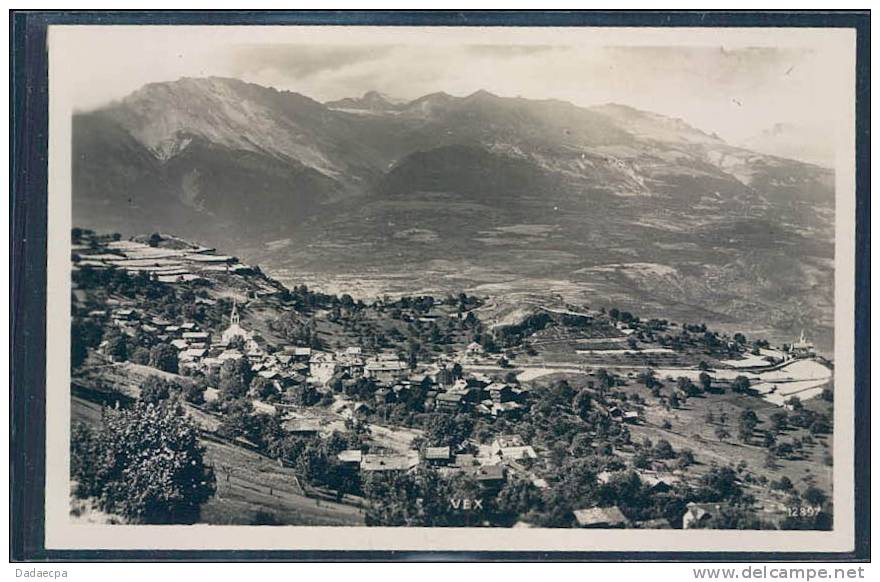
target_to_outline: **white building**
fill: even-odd
[[[815,354],[815,349],[814,344],[806,339],[803,329],[802,331],[799,340],[791,345],[790,351],[793,356],[799,358],[804,358],[813,357]]]
[[[309,364],[310,378],[312,382],[322,384],[328,382],[336,372],[337,368],[337,363],[333,354],[325,352],[313,351],[310,357]]]
[[[234,299],[231,315],[230,313],[230,325],[222,333],[222,343],[228,345],[236,338],[241,338],[244,342],[244,351],[249,354],[258,353],[262,351],[255,339],[253,333],[247,330],[240,325],[240,317],[237,308],[237,304]]]

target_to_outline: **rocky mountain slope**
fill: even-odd
[[[367,294],[400,291],[465,289],[574,296],[594,304],[630,304],[641,312],[699,318],[781,338],[804,328],[830,347],[833,264],[833,173],[820,167],[739,148],[677,120],[615,104],[585,109],[562,101],[504,98],[482,91],[461,98],[438,92],[406,103],[374,93],[324,104],[300,95],[229,79],[207,78],[148,85],[120,102],[74,117],[74,220],[79,225],[129,234],[159,229],[238,251],[244,259],[259,261],[281,278]]]

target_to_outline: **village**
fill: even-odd
[[[805,401],[822,402],[830,392],[832,364],[819,356],[803,333],[789,345],[777,347],[739,337],[720,338],[701,328],[663,335],[676,325],[656,320],[642,321],[630,314],[572,306],[538,309],[522,321],[502,328],[464,322],[487,318],[484,302],[433,298],[427,309],[408,309],[400,300],[392,307],[414,329],[458,326],[443,350],[377,346],[375,341],[326,342],[314,328],[302,334],[303,341],[292,342],[255,320],[288,291],[255,268],[210,249],[158,234],[128,241],[81,231],[74,236],[73,269],[90,277],[115,277],[119,272],[143,284],[148,292],[109,293],[96,300],[83,276],[74,276],[74,314],[80,326],[101,330],[101,341],[87,349],[83,370],[132,365],[156,368],[194,386],[188,403],[206,431],[220,434],[232,400],[246,401],[251,413],[273,417],[285,434],[308,441],[326,441],[336,434],[366,434],[335,453],[334,465],[363,483],[378,475],[400,476],[428,468],[447,480],[465,476],[481,487],[476,499],[497,498],[505,487],[522,481],[539,494],[553,489],[561,453],[540,431],[517,429],[558,413],[563,425],[589,421],[594,428],[585,431],[588,450],[606,460],[595,471],[597,486],[614,486],[628,470],[636,472],[648,495],[671,495],[682,486],[699,482],[718,468],[705,461],[697,472],[684,461],[687,438],[676,439],[669,420],[714,398],[764,403],[767,419],[777,412],[803,415]],[[674,519],[628,515],[616,504],[571,508],[572,524],[581,527],[701,527],[727,511],[729,501],[702,503],[693,501],[678,510]],[[184,290],[200,320],[181,314],[171,317],[148,298],[151,287]],[[763,513],[781,520],[791,503],[744,471],[748,489],[761,490]],[[336,502],[367,503],[363,486],[336,491]],[[715,463],[723,459],[724,431],[715,427],[718,443],[706,447]],[[231,443],[260,449],[246,434],[232,434]],[[564,391],[564,399],[548,408],[547,391]],[[534,527],[521,514],[512,520],[516,527]],[[359,308],[333,315],[334,324]],[[741,437],[747,445],[763,431]],[[460,424],[469,428],[452,437]],[[314,490],[330,490],[326,481]],[[442,420],[452,428],[437,429]]]

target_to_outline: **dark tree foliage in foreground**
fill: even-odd
[[[89,348],[97,348],[101,342],[103,337],[103,331],[100,325],[90,320],[77,318],[73,318],[71,325],[71,362],[73,369],[79,366],[84,362]]]
[[[204,464],[204,450],[198,443],[198,430],[193,421],[185,417],[176,406],[137,403],[132,409],[105,410],[102,429],[94,430],[82,425],[75,425],[72,432],[71,449],[71,474],[78,483],[77,496],[95,498],[102,510],[122,516],[131,523],[159,524],[189,524],[198,521],[201,506],[215,493],[215,479],[213,470]]]
[[[150,349],[149,362],[151,366],[167,372],[178,373],[178,358],[177,351],[172,345],[164,344],[158,344]]]
[[[740,507],[733,506],[722,508],[718,515],[713,515],[708,519],[695,522],[693,527],[701,529],[725,529],[748,530],[775,529],[774,525],[758,518],[753,511]]]
[[[150,376],[142,383],[140,394],[140,400],[150,404],[159,404],[161,401],[166,400],[171,396],[172,391],[178,391],[181,389],[174,384],[156,376]]]
[[[367,526],[467,527],[479,526],[490,521],[495,512],[492,498],[484,495],[478,483],[470,476],[461,473],[446,480],[432,468],[422,467],[411,473],[400,474],[388,473],[373,473],[364,478],[364,492],[370,503],[365,518]],[[457,501],[481,499],[481,507],[466,506]]]

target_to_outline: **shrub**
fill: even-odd
[[[141,387],[140,396],[141,401],[152,404],[157,404],[169,398],[171,393],[172,384],[163,379],[156,376],[149,376],[144,382]]]
[[[78,495],[95,497],[104,511],[117,514],[134,523],[160,524],[193,523],[198,519],[201,505],[211,497],[215,490],[214,471],[203,464],[204,449],[198,444],[198,430],[195,424],[172,406],[137,403],[132,409],[106,410],[103,427],[96,433],[78,426],[72,434],[71,472],[79,484]]]

